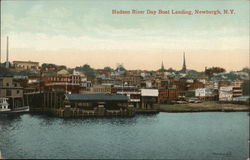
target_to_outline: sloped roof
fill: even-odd
[[[123,95],[115,95],[105,94],[99,93],[101,94],[65,94],[66,98],[66,99],[74,101],[128,101],[128,97]]]
[[[58,70],[57,74],[62,75],[68,75],[70,73],[65,69],[63,69],[59,71]]]

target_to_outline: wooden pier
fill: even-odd
[[[50,114],[57,117],[130,117],[135,115],[135,109],[133,105],[129,105],[126,98],[122,96],[100,95],[96,95],[90,96],[88,95],[87,99],[73,99],[76,97],[80,97],[86,98],[82,95],[76,95],[74,98],[73,95],[66,97],[64,93],[54,92],[45,92],[43,93],[30,94],[25,95],[27,103],[30,107],[30,112],[37,113],[45,113]],[[114,107],[108,107],[112,105]],[[71,99],[68,97],[72,97]]]

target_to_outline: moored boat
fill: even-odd
[[[24,113],[29,112],[29,106],[25,106],[21,107],[15,108],[8,112],[13,113]]]
[[[2,98],[1,96],[0,101],[0,114],[7,114],[20,113],[24,113],[29,112],[29,106],[24,106],[11,109],[9,107],[8,101],[7,103],[8,98]]]
[[[9,99],[7,98],[0,98],[0,113],[8,112],[12,110],[10,108],[9,110],[9,105],[7,101]]]

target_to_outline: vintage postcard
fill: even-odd
[[[249,160],[249,105],[250,95],[249,36],[250,0],[85,0],[0,0],[1,10],[0,91],[0,159],[155,159],[180,160]]]

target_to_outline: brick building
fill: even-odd
[[[176,86],[171,86],[173,87],[168,87],[165,89],[159,89],[159,100],[161,103],[165,102],[169,100],[176,100],[178,98],[179,94],[179,92]]]
[[[68,93],[79,93],[80,87],[80,85],[81,79],[79,75],[59,75],[55,76],[43,76],[42,78],[42,82],[45,91],[58,91]]]

